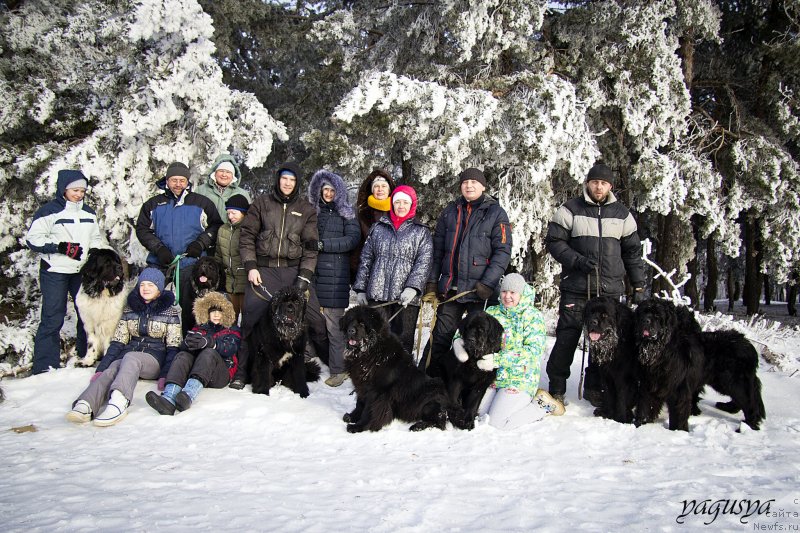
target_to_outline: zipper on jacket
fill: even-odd
[[[596,294],[600,294],[601,290],[602,268],[603,247],[602,242],[603,235],[602,234],[602,206],[598,204],[598,233],[599,237],[598,242],[598,263],[596,275],[596,280],[598,285],[596,290]]]
[[[229,238],[229,244],[228,248],[229,252],[229,269],[235,276],[235,272],[232,267],[232,251],[231,253],[232,245],[232,240],[235,229],[231,223],[231,230]]]
[[[461,226],[460,222],[461,218],[461,206],[457,204],[457,219],[456,232],[454,238],[449,262],[450,266],[449,271],[449,276],[446,285],[445,289],[449,291],[453,276],[453,257],[456,245],[458,244],[458,238]]]
[[[277,256],[277,267],[280,267],[280,257],[281,247],[283,239],[283,235],[285,227],[285,220],[287,204],[283,202],[283,213],[281,225],[281,230],[279,236],[279,242]]]

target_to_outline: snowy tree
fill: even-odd
[[[90,179],[88,202],[96,208],[111,243],[130,260],[143,263],[145,252],[133,235],[132,222],[144,201],[157,192],[155,184],[171,160],[182,160],[191,166],[195,183],[204,178],[207,167],[220,152],[229,151],[250,167],[262,164],[270,152],[275,139],[286,139],[286,131],[251,94],[230,89],[223,83],[221,67],[215,62],[211,20],[194,0],[146,0],[138,2],[30,2],[3,17],[1,100],[0,189],[21,202],[4,202],[0,209],[0,251],[18,249],[36,206],[54,196],[57,171],[63,168],[81,168]],[[27,284],[36,279],[37,257],[23,249],[10,255],[9,276],[20,276]]]

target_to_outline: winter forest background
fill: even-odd
[[[165,0],[115,1],[22,0],[0,3],[0,257],[4,274],[0,296],[0,361],[6,370],[29,360],[38,316],[37,257],[24,248],[24,236],[35,208],[53,196],[58,168],[82,168],[90,178],[89,203],[96,207],[110,244],[134,264],[143,264],[145,253],[133,234],[132,222],[171,160],[188,162],[196,184],[219,152],[232,152],[244,166],[243,185],[258,194],[268,187],[272,166],[286,159],[298,160],[307,174],[324,167],[358,184],[376,165],[390,170],[400,181],[418,187],[422,219],[431,223],[457,191],[457,172],[471,165],[486,169],[490,191],[505,205],[514,226],[514,266],[534,282],[544,308],[556,304],[558,266],[542,248],[547,222],[558,205],[576,193],[593,162],[603,160],[620,174],[614,191],[636,213],[641,235],[654,243],[653,259],[667,271],[693,274],[683,289],[696,307],[710,309],[715,297],[741,294],[750,315],[757,312],[762,291],[783,291],[782,298],[794,302],[800,249],[800,0],[689,0],[548,2],[525,0],[361,1]],[[664,290],[660,278],[648,290]]]

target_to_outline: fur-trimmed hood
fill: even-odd
[[[210,309],[214,307],[221,309],[223,315],[221,323],[225,327],[229,328],[234,325],[236,318],[232,303],[228,300],[226,296],[219,292],[212,291],[201,297],[196,299],[193,305],[193,314],[197,324],[206,324],[209,320]]]
[[[333,202],[337,213],[345,219],[353,219],[355,216],[354,210],[349,201],[347,187],[342,177],[335,173],[324,170],[319,170],[312,176],[308,190],[308,198],[310,203],[315,207],[318,215],[320,211],[321,190],[323,182],[329,182],[334,188],[336,194]]]

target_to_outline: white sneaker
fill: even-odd
[[[92,414],[92,410],[88,402],[84,400],[78,400],[72,408],[66,415],[67,420],[74,423],[86,423],[91,421]]]
[[[93,424],[100,427],[111,426],[119,422],[127,416],[127,409],[129,402],[118,390],[114,390],[111,394],[109,401],[103,412],[94,419]]]
[[[548,391],[539,388],[534,398],[541,407],[550,414],[554,416],[561,416],[566,412],[563,404],[552,396]]]

